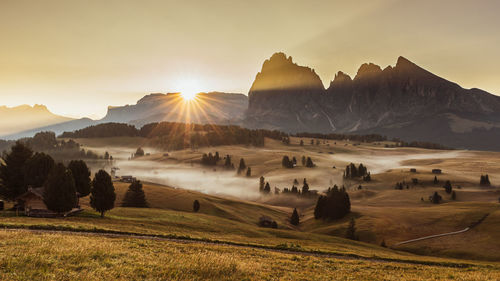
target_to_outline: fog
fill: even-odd
[[[375,155],[364,155],[342,154],[331,155],[334,160],[357,164],[362,163],[367,166],[369,171],[373,174],[381,173],[391,169],[402,168],[410,168],[410,166],[403,165],[403,162],[409,160],[436,159],[445,159],[456,158],[464,155],[465,151],[448,151],[444,152],[424,153],[389,155],[385,154]]]

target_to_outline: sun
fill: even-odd
[[[186,101],[190,101],[195,99],[198,93],[197,92],[189,91],[184,91],[182,92],[181,93],[181,97]]]
[[[185,102],[195,100],[198,94],[198,93],[202,92],[202,88],[201,84],[202,84],[199,79],[191,77],[183,77],[177,81],[176,86],[177,90]]]

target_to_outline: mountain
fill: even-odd
[[[215,92],[208,93],[199,93],[194,100],[188,102],[183,99],[179,93],[172,93],[164,94],[158,93],[147,95],[140,99],[136,104],[116,107],[108,107],[108,111],[105,117],[99,120],[94,120],[87,118],[73,120],[68,118],[46,125],[43,123],[37,126],[25,126],[21,123],[15,123],[17,128],[23,129],[12,133],[0,134],[0,138],[5,139],[17,139],[25,137],[31,137],[38,132],[43,131],[53,131],[58,135],[66,131],[73,131],[97,124],[111,122],[126,123],[140,127],[149,123],[165,121],[178,122],[189,122],[205,124],[207,123],[220,124],[238,124],[242,122],[244,114],[248,107],[248,99],[246,95],[229,93]],[[27,120],[35,120],[35,115],[25,115]],[[9,116],[7,112],[5,116]]]
[[[223,124],[234,123],[243,119],[246,110],[248,106],[248,99],[246,95],[229,93],[213,92],[208,93],[199,93],[194,100],[186,102],[179,93],[158,94],[151,94],[146,96],[141,99],[134,105],[129,105],[118,107],[109,107],[107,114],[100,122],[117,122],[133,124],[139,127],[148,123],[166,121],[203,123]]]
[[[362,64],[354,79],[342,72],[338,72],[328,88],[324,90],[318,83],[319,79],[312,69],[296,65],[290,58],[280,52],[265,61],[261,71],[257,75],[254,84],[249,92],[249,108],[245,124],[250,127],[260,127],[283,130],[288,132],[353,133],[358,134],[377,133],[410,141],[428,141],[459,148],[484,149],[500,150],[500,143],[495,141],[500,135],[500,97],[488,93],[478,89],[464,89],[458,85],[435,75],[418,66],[405,58],[400,57],[394,67],[389,66],[383,69],[379,66],[372,63]]]
[[[71,118],[56,115],[49,111],[46,106],[37,104],[33,106],[23,105],[12,107],[0,106],[0,137],[3,136],[18,133],[22,131],[56,124],[74,120]]]

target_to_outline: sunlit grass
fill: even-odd
[[[415,280],[495,280],[500,278],[499,268],[488,266],[472,266],[465,268],[456,268],[388,262],[381,263],[372,261],[322,257],[274,252],[263,250],[204,244],[189,244],[164,241],[83,236],[69,236],[58,234],[35,234],[4,231],[0,231],[0,280],[193,280]]]

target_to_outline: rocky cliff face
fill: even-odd
[[[478,148],[485,149],[492,147],[483,140],[475,140],[470,134],[477,134],[495,137],[500,135],[500,98],[478,89],[463,89],[458,85],[433,74],[402,57],[398,58],[396,65],[383,68],[372,63],[362,64],[353,80],[342,72],[338,72],[328,88],[324,90],[318,76],[310,68],[295,65],[291,59],[280,53],[274,55],[265,62],[249,93],[250,104],[248,112],[246,125],[252,127],[262,127],[294,132],[302,131],[328,133],[332,132],[345,133],[379,133],[394,137],[401,137],[409,140],[432,141],[456,147]],[[500,149],[498,144],[495,149]]]
[[[319,103],[325,90],[319,77],[312,69],[295,64],[291,58],[282,53],[277,53],[263,63],[262,69],[257,75],[248,95],[249,97],[249,105],[247,115],[245,122],[246,126],[270,129],[277,129],[289,131],[306,131],[310,125],[319,122],[316,128],[320,129],[325,120],[319,116],[322,112]]]

